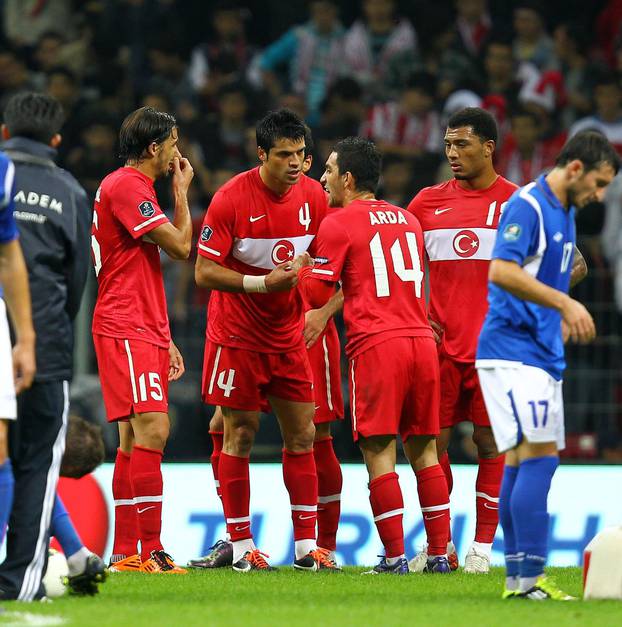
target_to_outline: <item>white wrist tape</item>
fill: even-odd
[[[265,280],[267,279],[265,275],[258,276],[250,275],[243,275],[243,288],[245,292],[250,293],[267,293],[268,291]]]

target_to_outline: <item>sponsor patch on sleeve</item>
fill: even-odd
[[[207,242],[211,237],[213,233],[213,229],[207,225],[203,227],[201,232],[200,239],[203,242]]]
[[[503,232],[503,239],[509,242],[513,242],[518,240],[522,232],[522,228],[519,224],[514,223],[507,225]]]
[[[318,265],[327,264],[329,260],[325,257],[315,257],[315,265]]]
[[[141,215],[147,218],[152,217],[155,213],[155,208],[151,201],[142,201],[138,206],[139,212],[140,210]]]

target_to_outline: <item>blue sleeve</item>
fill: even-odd
[[[5,244],[17,238],[18,234],[17,227],[13,216],[14,206],[14,165],[9,159],[2,155],[0,158],[0,243]]]
[[[499,222],[492,258],[515,262],[522,266],[527,258],[537,253],[540,233],[540,218],[535,208],[526,200],[516,194],[511,197]]]
[[[274,69],[279,65],[293,59],[297,51],[298,43],[298,38],[294,29],[290,29],[285,34],[266,49],[261,56],[260,61],[260,69],[269,71]]]

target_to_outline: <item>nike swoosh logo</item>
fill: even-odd
[[[483,503],[483,504],[485,508],[492,510],[498,510],[498,506],[492,506],[490,505],[486,502]]]
[[[444,516],[444,513],[442,513],[437,515],[431,516],[424,516],[424,519],[427,520],[431,520]]]
[[[250,524],[246,524],[248,525],[238,526],[236,526],[235,529],[237,531],[242,531],[247,529],[250,528]]]
[[[436,214],[434,215],[439,215],[451,210],[452,210],[451,206],[450,208],[440,209],[436,209],[434,213]]]
[[[317,517],[316,516],[316,514],[312,514],[307,516],[299,515],[299,520],[305,520],[313,518]]]
[[[150,509],[154,509],[156,507],[154,506],[149,506],[143,509],[137,508],[137,513],[140,514]]]
[[[259,216],[250,216],[250,222],[252,223],[257,221],[263,218],[267,214],[263,214]]]

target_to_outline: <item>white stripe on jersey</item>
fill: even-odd
[[[535,255],[530,257],[526,258],[523,267],[525,271],[533,277],[537,276],[547,245],[543,218],[542,209],[537,199],[529,193],[537,183],[532,182],[521,189],[519,193],[520,197],[527,201],[534,209],[538,215],[539,223],[539,238],[538,249]]]
[[[234,258],[249,266],[269,270],[274,269],[275,265],[288,261],[293,261],[294,257],[306,251],[316,235],[310,234],[301,236],[268,239],[260,238],[247,238],[235,239],[231,252]],[[294,249],[291,258],[287,256],[287,246],[281,243],[282,249],[277,246],[281,242],[290,242]]]
[[[4,187],[3,198],[0,199],[0,208],[7,206],[10,202],[12,198],[12,192],[14,179],[14,175],[15,171],[14,164],[10,161],[8,161],[5,176],[4,183]]]
[[[134,227],[133,230],[134,232],[138,231],[154,222],[155,222],[162,219],[166,219],[166,215],[164,214],[159,214],[155,216],[154,216],[143,222]]]
[[[327,396],[327,402],[329,410],[333,411],[332,395],[331,386],[330,367],[329,352],[328,350],[326,336],[324,336],[322,341],[324,352],[325,369],[325,373]]]
[[[497,229],[476,227],[470,228],[464,228],[442,229],[429,230],[424,233],[425,247],[430,261],[449,261],[490,260],[493,252]],[[471,254],[467,254],[471,251],[475,251]]]

